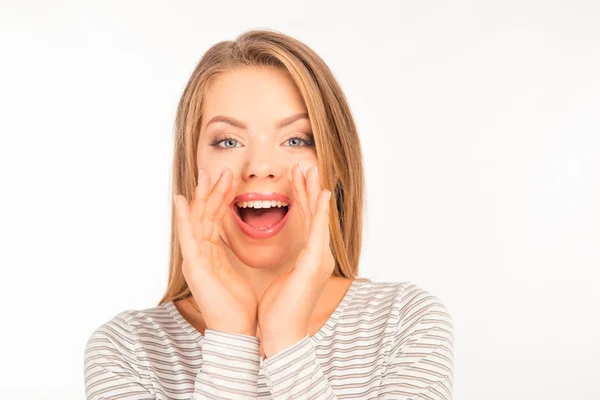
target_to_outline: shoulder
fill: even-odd
[[[397,306],[400,305],[405,306],[416,302],[425,303],[438,303],[443,307],[441,300],[435,295],[423,288],[409,281],[393,282],[373,281],[364,278],[356,280],[357,291],[358,297],[366,301],[367,300],[379,299],[388,302]]]
[[[394,326],[398,334],[404,329],[418,322],[429,321],[443,327],[449,331],[453,330],[450,313],[444,303],[435,295],[423,288],[409,281],[395,282],[376,282],[368,280],[360,280],[355,297],[355,305],[365,307],[376,306],[388,312],[388,323]]]
[[[108,320],[96,327],[87,340],[86,349],[86,358],[92,357],[92,352],[96,353],[111,352],[118,352],[130,357],[135,357],[135,353],[139,340],[137,329],[139,322],[136,318],[137,314],[137,310],[127,310],[118,313]]]
[[[116,314],[96,327],[88,338],[86,346],[86,359],[93,353],[104,352],[118,352],[126,357],[135,358],[136,351],[144,337],[150,335],[160,335],[160,331],[169,326],[168,320],[170,316],[169,312],[165,306],[163,305],[141,310],[125,310]]]
[[[154,324],[163,317],[170,316],[166,306],[164,305],[157,306],[140,310],[131,309],[122,311],[116,314],[108,320],[107,320],[97,327],[96,331],[107,332],[122,331],[123,333],[135,331],[136,328],[142,328],[148,325]]]

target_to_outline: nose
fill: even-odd
[[[276,182],[283,176],[284,169],[282,164],[278,159],[276,155],[262,149],[256,149],[255,147],[254,151],[250,152],[249,153],[242,172],[242,177],[245,181],[265,179]]]

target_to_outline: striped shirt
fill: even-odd
[[[206,329],[204,336],[190,325],[179,312],[172,301],[140,311],[123,311],[96,329],[87,341],[84,358],[84,379],[87,400],[114,399],[324,399],[451,399],[453,376],[453,342],[451,318],[440,300],[417,286],[408,282],[390,283],[354,280],[342,300],[323,327],[312,336],[307,335],[301,340],[269,358],[260,357],[260,340],[253,336],[220,332]]]

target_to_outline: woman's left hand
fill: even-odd
[[[258,308],[258,324],[265,355],[269,357],[298,342],[307,335],[309,324],[317,303],[322,294],[327,283],[331,277],[335,266],[334,258],[330,248],[329,211],[331,192],[321,188],[317,167],[309,168],[305,176],[297,163],[292,169],[292,185],[295,201],[304,222],[304,236],[305,244],[298,256],[294,269],[277,278],[267,289],[261,298]]]

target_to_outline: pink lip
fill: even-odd
[[[290,214],[293,204],[287,196],[277,193],[246,193],[236,197],[231,204],[231,209],[235,219],[243,233],[252,238],[257,239],[264,239],[272,237],[282,230]],[[239,216],[237,212],[236,203],[242,201],[249,201],[251,200],[271,200],[287,202],[288,204],[288,211],[281,221],[276,224],[266,228],[260,229],[251,226],[245,223]]]

